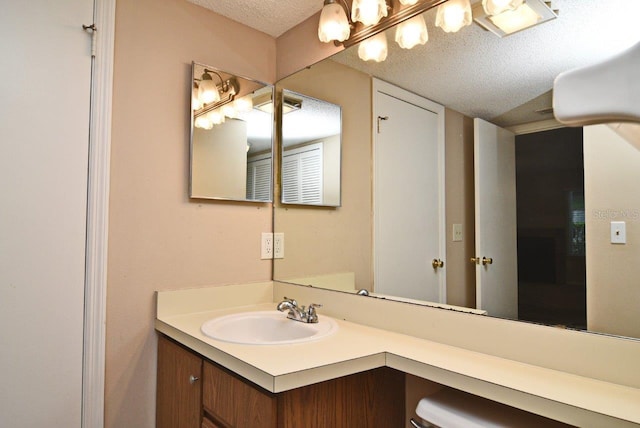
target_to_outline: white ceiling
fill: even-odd
[[[502,39],[474,24],[464,28],[459,33],[447,34],[434,26],[435,9],[424,13],[429,33],[429,41],[424,45],[408,50],[400,49],[393,40],[393,29],[388,31],[389,54],[387,60],[382,63],[363,62],[357,56],[357,46],[333,56],[334,60],[409,90],[472,117],[478,117],[490,120],[502,116],[502,126],[547,118],[529,113],[527,108],[516,109],[534,98],[539,109],[542,101],[551,99],[550,95],[542,96],[552,88],[554,79],[560,72],[599,61],[640,41],[640,26],[636,23],[640,12],[640,0],[552,0],[552,8],[561,10],[558,19]],[[323,0],[187,0],[276,37],[321,9]],[[516,118],[505,114],[513,110],[519,113]]]

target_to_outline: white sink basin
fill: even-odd
[[[318,323],[305,323],[292,320],[287,318],[285,313],[277,311],[262,311],[258,312],[247,312],[214,318],[205,322],[201,327],[202,333],[211,338],[222,341],[242,344],[261,345],[269,345],[301,343],[320,339],[334,333],[338,328],[337,323],[332,319],[320,314]]]

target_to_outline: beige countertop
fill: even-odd
[[[158,311],[156,329],[209,359],[233,371],[267,390],[275,393],[379,367],[386,366],[520,408],[581,426],[632,426],[640,423],[640,389],[611,383],[471,351],[407,335],[342,320],[334,316],[339,328],[335,333],[319,340],[297,344],[277,345],[247,345],[224,342],[208,338],[199,329],[205,321],[220,316],[250,311],[274,310],[275,305],[269,283],[246,286],[216,287],[208,289],[158,293]],[[319,309],[319,317],[327,316]]]

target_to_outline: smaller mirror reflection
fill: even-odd
[[[190,198],[262,202],[272,202],[273,120],[273,86],[237,76],[209,66],[193,62],[192,67],[191,128],[191,151]]]
[[[282,192],[282,203],[338,207],[341,203],[341,106],[287,90],[283,90],[282,115]]]

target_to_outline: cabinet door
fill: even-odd
[[[288,391],[279,394],[279,415],[281,428],[296,428],[303,427],[326,428],[383,427],[404,427],[405,409],[404,373],[387,368],[377,369],[303,387]]]
[[[211,363],[205,361],[203,369],[203,403],[205,415],[210,417],[215,424],[224,427],[246,427],[275,428],[277,423],[277,400],[275,396],[242,380]]]
[[[164,336],[159,336],[158,348],[157,385],[156,428],[200,428],[202,403],[201,398],[202,359]]]

